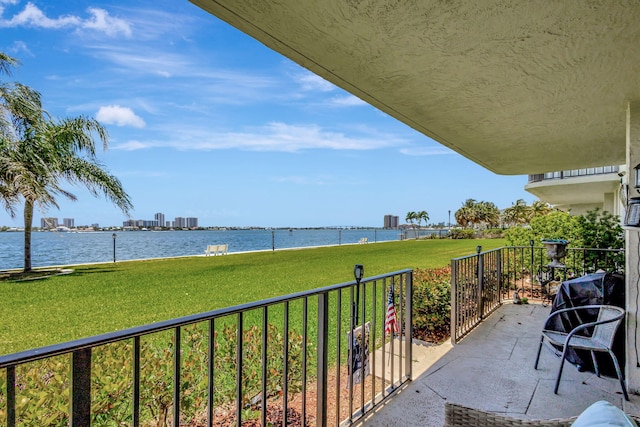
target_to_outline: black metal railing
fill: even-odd
[[[545,180],[564,179],[574,177],[607,174],[619,172],[619,166],[615,165],[616,166],[606,166],[587,168],[570,170],[549,172],[541,174],[530,174],[528,177],[528,183],[540,182]]]
[[[544,282],[554,280],[559,282],[601,270],[624,273],[624,249],[614,249],[568,248],[568,254],[563,260],[564,268],[549,268],[550,259],[546,256],[546,248],[531,246],[505,247],[483,252],[479,246],[476,254],[451,260],[452,273],[451,284],[451,336],[454,344],[467,334],[506,299],[511,299],[514,292],[518,292],[520,297],[526,297],[534,301],[541,300],[549,289],[542,289]]]
[[[204,425],[240,425],[250,419],[259,421],[261,425],[341,425],[353,423],[378,406],[412,378],[412,270],[403,270],[370,278],[217,310],[0,357],[0,425],[11,427],[26,425],[131,425],[135,427],[146,424],[179,426],[199,420]],[[398,333],[386,331],[385,324],[389,301],[394,302],[398,321]]]

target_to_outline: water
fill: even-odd
[[[356,243],[365,236],[369,242],[399,240],[399,230],[366,229],[320,229],[316,230],[294,229],[292,230],[217,230],[116,232],[116,260],[124,260],[183,256],[203,255],[207,245],[214,244],[228,244],[229,253],[240,252],[315,246],[349,244]],[[32,267],[114,261],[114,240],[111,232],[82,232],[76,233],[36,232],[32,233]],[[23,256],[24,236],[22,232],[0,232],[0,270],[24,267]]]

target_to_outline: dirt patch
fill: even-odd
[[[354,384],[351,405],[349,399],[348,374],[346,365],[340,369],[339,377],[335,368],[331,369],[328,374],[327,411],[328,425],[336,424],[336,415],[337,411],[340,421],[348,419],[351,407],[355,413],[362,407],[362,384]],[[312,426],[316,424],[317,395],[316,390],[317,383],[311,380],[307,384],[306,400],[301,392],[289,397],[287,416],[287,426]],[[267,425],[283,425],[283,400],[281,396],[276,398],[269,399],[267,403]],[[214,410],[214,418],[213,425],[219,427],[236,426],[236,420],[235,407],[219,407]],[[242,427],[256,427],[261,426],[261,404],[244,409]],[[381,378],[375,378],[375,388],[373,374],[364,379],[364,403],[370,401],[373,395],[381,393],[383,389]],[[187,427],[199,427],[208,425],[205,414],[183,425]],[[305,412],[305,419],[303,423],[303,412]],[[338,390],[338,378],[340,382]]]
[[[8,271],[0,272],[0,281],[11,282],[16,282],[36,280],[43,279],[54,276],[65,274],[69,274],[74,271],[70,269],[65,269],[58,268],[54,269],[43,269],[35,270],[26,273],[22,271]]]

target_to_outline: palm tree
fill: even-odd
[[[82,116],[54,121],[42,108],[39,93],[23,85],[2,85],[0,96],[0,107],[8,120],[1,126],[0,153],[0,193],[5,209],[15,217],[15,208],[22,200],[24,204],[24,273],[31,271],[31,236],[34,206],[44,210],[50,207],[58,207],[56,197],[61,195],[71,200],[76,200],[76,196],[60,187],[63,182],[83,185],[95,196],[102,194],[128,215],[133,205],[118,179],[104,170],[96,157],[96,137],[107,148],[108,136],[105,128],[94,119]]]
[[[405,220],[409,223],[410,223],[414,231],[414,236],[416,236],[417,238],[416,231],[416,226],[415,221],[419,220],[418,219],[418,215],[417,213],[413,211],[409,211],[406,215]]]
[[[0,52],[0,74],[10,75],[11,73],[11,67],[12,67],[18,64],[18,60],[9,56],[2,52]]]
[[[503,214],[506,222],[513,225],[522,225],[527,224],[530,218],[530,207],[526,203],[524,199],[519,199],[510,207],[505,209]]]
[[[539,216],[543,216],[548,214],[554,210],[549,203],[539,200],[535,200],[530,207],[530,219]]]
[[[475,206],[476,206],[476,201],[473,199],[467,199],[463,204],[463,206],[455,212],[454,216],[458,224],[465,228],[467,228],[471,224],[476,222],[477,214]]]

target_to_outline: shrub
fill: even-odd
[[[452,229],[449,234],[450,239],[473,239],[477,236],[475,236],[475,231],[472,229],[461,229],[455,228],[457,229]]]
[[[450,336],[450,322],[451,306],[450,302],[451,288],[451,267],[446,267],[435,269],[415,269],[413,279],[414,292],[413,303],[414,337],[429,342],[442,342]]]

